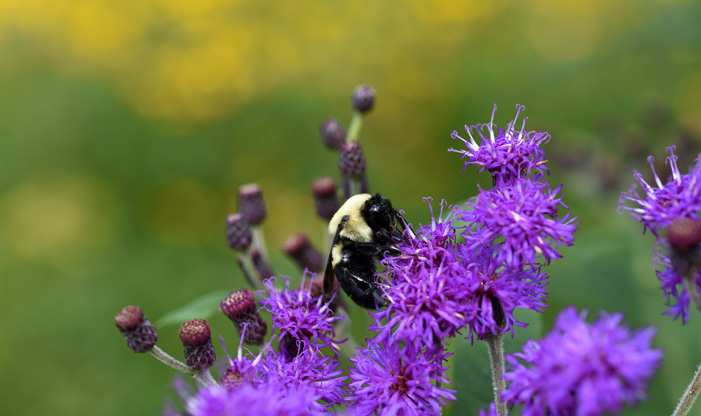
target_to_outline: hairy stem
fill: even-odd
[[[499,334],[500,335],[487,334],[484,339],[488,346],[492,371],[493,386],[495,395],[495,403],[498,416],[508,416],[508,410],[506,404],[502,400],[502,394],[506,387],[506,383],[503,378],[505,365],[504,360],[503,335]]]
[[[701,389],[701,364],[697,369],[687,389],[682,396],[672,416],[683,416],[688,414],[697,398]]]

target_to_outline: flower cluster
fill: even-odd
[[[652,156],[648,157],[656,186],[650,185],[637,170],[634,175],[643,192],[639,195],[636,184],[628,191],[622,192],[619,202],[619,212],[628,211],[633,218],[643,223],[643,233],[648,229],[657,238],[653,253],[653,264],[657,266],[656,272],[663,294],[668,300],[666,314],[673,316],[675,320],[681,317],[684,324],[689,321],[689,307],[692,300],[697,309],[701,310],[701,249],[699,245],[701,222],[701,155],[688,174],[682,174],[677,164],[677,157],[674,153],[675,146],[667,148],[670,154],[665,160],[671,171],[671,177],[665,182],[660,178],[653,164],[654,160]]]
[[[586,311],[579,314],[572,306],[561,312],[552,331],[539,342],[531,340],[524,347],[522,353],[507,355],[508,371],[504,377],[509,384],[504,394],[505,400],[512,404],[524,404],[523,416],[568,415],[596,416],[611,412],[619,412],[624,404],[632,405],[644,398],[648,381],[660,364],[662,351],[650,348],[655,331],[650,328],[634,332],[621,324],[622,314],[601,314],[601,318],[590,325],[585,321]]]
[[[464,328],[469,327],[468,337],[481,339],[489,334],[496,335],[513,330],[514,325],[526,326],[513,317],[514,310],[518,307],[543,312],[547,275],[541,271],[541,259],[546,263],[560,256],[558,247],[572,244],[577,219],[568,214],[558,218],[558,208],[568,208],[561,202],[561,185],[553,191],[543,175],[546,171],[543,150],[538,146],[550,137],[545,133],[515,131],[516,118],[505,130],[493,125],[493,114],[491,123],[467,128],[470,140],[465,142],[468,150],[460,151],[467,164],[478,165],[492,174],[495,186],[488,190],[483,189],[463,206],[449,206],[442,201],[439,216],[434,215],[430,200],[431,222],[413,232],[408,227],[404,240],[396,245],[402,255],[384,257],[383,264],[386,268],[382,275],[387,283],[386,296],[390,303],[388,307],[373,314],[378,323],[372,328],[379,331],[378,340],[392,337],[409,342],[420,339],[430,344],[440,344]],[[472,132],[480,132],[485,129],[490,133],[486,137],[480,133],[481,143],[475,142]]]
[[[515,118],[503,129],[494,124],[495,106],[490,123],[466,127],[468,140],[453,133],[467,149],[450,151],[461,154],[464,166],[475,165],[492,176],[492,189],[478,189],[476,195],[460,206],[441,201],[438,213],[429,197],[430,222],[415,229],[399,215],[404,234],[392,234],[391,246],[382,246],[381,269],[375,282],[365,281],[369,275],[340,277],[359,279],[387,303],[369,314],[374,321],[364,342],[349,355],[349,368],[340,367],[340,355],[351,349],[340,340],[349,334],[344,326],[346,307],[328,287],[335,276],[328,276],[325,286],[313,271],[321,271],[325,257],[315,250],[303,233],[288,239],[283,248],[305,271],[299,286],[293,286],[289,277],[272,275],[259,226],[267,214],[260,187],[252,183],[239,189],[239,212],[227,218],[227,238],[248,281],[258,291],[236,290],[219,304],[220,311],[230,318],[241,338],[234,358],[223,347],[229,360],[216,381],[208,371],[216,363],[209,325],[200,318],[183,323],[180,334],[188,364],[181,363],[156,348],[156,331],[137,307],[124,308],[115,321],[131,349],[149,353],[195,379],[200,388],[195,394],[178,387],[186,414],[194,416],[267,415],[326,415],[383,416],[436,415],[457,396],[447,375],[447,340],[460,334],[473,341],[487,339],[491,353],[503,335],[528,324],[515,318],[516,309],[544,310],[548,277],[541,269],[560,256],[560,247],[573,245],[577,222],[562,201],[562,186],[550,187],[543,144],[551,137],[546,133],[525,130],[525,118],[519,131],[515,129],[523,106],[518,106]],[[503,378],[509,385],[480,416],[505,415],[507,405],[524,405],[524,415],[596,415],[616,411],[643,398],[647,382],[659,365],[662,353],[650,347],[654,330],[631,331],[620,323],[621,315],[605,315],[591,325],[571,307],[560,314],[554,330],[539,342],[528,341],[522,353],[508,356],[509,370]],[[693,189],[701,176],[701,161],[689,175],[680,175],[672,153],[673,179],[665,186],[655,174],[658,188],[650,187],[636,174],[648,197],[642,198],[632,191],[621,198],[641,207],[624,207],[657,236],[668,227],[668,238],[659,243],[674,255],[658,254],[656,260],[664,272],[663,289],[679,300],[673,310],[682,316],[689,302],[682,270],[700,271],[695,259],[701,237],[699,189]],[[357,141],[361,120],[375,105],[374,89],[361,85],[351,99],[355,115],[347,132],[334,118],[323,122],[320,131],[324,145],[338,151],[344,196],[367,191],[366,161]],[[317,179],[312,187],[318,216],[329,221],[339,207],[335,182],[327,177]],[[243,343],[259,346],[257,354],[244,350]],[[180,415],[175,409],[168,409],[168,416]],[[697,222],[682,224],[679,217]],[[701,276],[696,276],[695,289],[701,282]]]

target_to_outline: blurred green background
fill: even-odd
[[[487,178],[463,170],[459,156],[445,150],[462,145],[449,137],[464,125],[488,122],[496,102],[496,122],[503,126],[514,117],[517,102],[526,106],[527,128],[549,131],[553,139],[545,146],[554,183],[564,183],[565,200],[582,220],[576,244],[546,270],[551,274],[549,305],[542,324],[546,329],[563,306],[623,312],[631,326],[655,325],[659,330],[655,345],[666,350],[664,365],[652,384],[649,401],[625,414],[668,415],[701,359],[701,317],[693,312],[688,326],[660,315],[666,308],[648,259],[653,241],[634,220],[616,213],[618,194],[633,183],[632,168],[649,173],[644,157],[653,153],[662,169],[666,146],[677,143],[682,167],[692,162],[701,144],[701,4],[690,1],[427,1],[386,2],[364,1],[291,2],[152,0],[129,2],[117,0],[1,0],[0,13],[0,414],[124,415],[160,413],[174,373],[149,357],[129,352],[112,319],[124,305],[139,304],[152,322],[202,294],[241,287],[244,281],[224,238],[224,219],[236,210],[235,193],[240,184],[255,182],[262,186],[270,214],[263,226],[276,273],[300,277],[300,272],[279,250],[287,236],[304,230],[321,249],[323,223],[314,213],[309,182],[318,175],[338,176],[336,155],[321,145],[317,125],[330,116],[347,123],[351,119],[350,95],[356,84],[369,83],[377,89],[376,108],[364,122],[361,140],[368,160],[371,189],[390,197],[415,225],[428,220],[425,195],[455,203],[468,199]],[[236,332],[225,317],[211,319],[212,333],[224,335],[231,351],[237,344]],[[159,327],[161,347],[180,357],[176,326]],[[460,401],[456,411],[484,403]]]

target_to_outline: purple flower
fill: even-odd
[[[514,313],[516,308],[530,309],[542,313],[542,309],[548,306],[543,302],[547,294],[545,288],[548,276],[540,271],[540,266],[526,266],[517,267],[498,260],[500,247],[493,245],[487,245],[479,248],[477,252],[465,245],[461,245],[459,255],[464,261],[469,263],[466,273],[461,277],[464,309],[462,311],[471,331],[466,338],[472,338],[476,335],[479,340],[489,333],[495,335],[509,331],[513,334],[513,325],[524,327],[528,325],[515,320]]]
[[[525,132],[525,117],[520,131],[515,130],[516,123],[520,113],[525,107],[517,104],[517,115],[507,126],[506,130],[497,127],[494,122],[495,104],[490,123],[465,126],[467,134],[469,139],[464,139],[455,131],[451,134],[452,138],[461,139],[467,148],[463,150],[448,149],[452,152],[461,153],[465,163],[463,171],[471,164],[481,166],[479,172],[488,170],[496,182],[507,182],[512,179],[520,177],[524,173],[533,169],[541,173],[547,172],[545,156],[540,146],[543,142],[547,142],[550,137],[548,133],[531,131]],[[479,139],[479,143],[474,139],[477,135]],[[495,135],[495,128],[499,129]]]
[[[601,313],[600,319],[591,324],[585,323],[586,311],[578,315],[572,306],[560,312],[554,329],[539,342],[529,341],[524,347],[523,352],[506,356],[508,370],[504,376],[508,384],[503,396],[508,403],[525,405],[523,415],[567,415],[588,416],[601,415],[608,412],[619,412],[624,404],[632,405],[644,398],[648,380],[659,366],[663,354],[661,350],[650,349],[655,330],[651,328],[633,332],[620,323],[622,315]]]
[[[257,293],[263,298],[260,303],[264,309],[271,313],[273,328],[280,328],[280,343],[285,344],[292,357],[303,349],[310,348],[319,348],[325,346],[333,347],[334,342],[333,338],[334,334],[333,323],[345,317],[333,316],[333,311],[328,307],[331,300],[326,303],[322,297],[313,297],[311,293],[312,284],[306,289],[291,289],[289,278],[281,275],[285,282],[285,289],[278,291],[274,288],[275,278],[265,279],[264,284],[268,289],[267,297],[263,290]],[[307,274],[303,277],[302,288]]]
[[[317,398],[313,392],[305,389],[280,389],[276,384],[262,384],[257,386],[243,385],[239,389],[227,390],[218,386],[214,386],[201,389],[197,395],[189,400],[186,407],[189,415],[194,416],[315,416],[324,414],[314,407]]]
[[[668,241],[664,239],[659,239],[655,245],[652,257],[653,264],[657,266],[656,274],[664,295],[668,300],[666,305],[669,309],[663,314],[670,315],[676,320],[681,316],[683,324],[688,323],[689,318],[690,296],[687,286],[684,282],[684,277],[677,272],[673,266],[670,255],[671,249]],[[690,278],[695,282],[694,289],[701,293],[701,269],[691,270],[696,273]],[[701,256],[701,252],[697,255]]]
[[[423,349],[415,343],[409,343],[401,349],[399,340],[388,341],[379,343],[371,339],[365,347],[357,349],[357,354],[349,360],[353,365],[350,371],[350,396],[349,413],[357,416],[378,415],[435,415],[440,414],[441,405],[445,405],[447,400],[455,400],[454,391],[439,386],[449,383],[442,363],[447,356],[442,349]]]
[[[260,382],[277,386],[281,389],[306,389],[326,404],[315,403],[314,407],[318,410],[322,411],[345,402],[343,395],[343,389],[346,377],[341,377],[343,370],[338,368],[339,364],[335,357],[323,357],[316,351],[305,350],[288,362],[281,356],[272,352],[261,362],[260,371]]]
[[[659,237],[659,231],[669,225],[674,219],[681,218],[699,219],[699,211],[701,211],[701,154],[696,164],[688,174],[681,174],[677,164],[677,157],[674,153],[675,145],[667,148],[670,154],[666,159],[666,163],[671,169],[671,178],[664,184],[653,166],[654,158],[649,155],[648,160],[653,173],[656,186],[652,186],[645,181],[640,173],[635,170],[634,175],[643,191],[644,195],[639,195],[635,183],[630,190],[621,194],[619,201],[619,213],[625,210],[630,212],[631,216],[644,224],[643,232],[648,229],[657,237]]]
[[[411,341],[419,339],[426,344],[442,343],[443,339],[453,337],[465,324],[461,300],[462,294],[459,279],[465,272],[464,264],[458,260],[456,243],[457,233],[453,223],[455,208],[451,207],[447,215],[443,217],[444,200],[441,204],[441,211],[437,220],[433,214],[430,198],[426,198],[431,210],[431,223],[418,229],[414,235],[407,227],[406,239],[396,246],[403,253],[398,256],[388,256],[382,261],[386,268],[384,277],[392,282],[386,291],[386,297],[389,301],[389,307],[372,314],[378,323],[370,329],[380,331],[376,341],[381,341],[390,336]]]
[[[560,192],[562,184],[553,191],[547,181],[540,178],[531,179],[522,178],[518,180],[489,190],[480,189],[479,194],[466,204],[473,209],[462,212],[462,218],[468,225],[464,236],[473,249],[499,241],[501,247],[497,255],[498,260],[517,266],[536,263],[536,256],[541,256],[548,264],[552,259],[561,257],[558,251],[560,245],[571,246],[574,242],[573,234],[577,227],[577,217],[570,217],[569,211],[563,218],[558,218],[558,207],[568,208],[561,200]]]

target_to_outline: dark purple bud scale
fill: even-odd
[[[238,193],[238,207],[240,212],[249,224],[258,225],[266,218],[267,213],[265,203],[263,199],[262,190],[258,184],[248,184],[240,187]]]
[[[265,336],[267,332],[267,324],[256,310],[252,315],[243,318],[234,322],[239,336],[243,336],[243,342],[252,345],[262,345]],[[245,332],[243,331],[245,326]]]
[[[375,99],[375,90],[371,86],[365,85],[361,85],[356,87],[353,93],[351,101],[353,108],[357,111],[361,113],[365,113],[370,111],[374,107]]]
[[[252,239],[252,233],[248,222],[240,212],[227,216],[226,233],[227,231],[227,241],[230,247],[235,250],[245,250],[251,245]]]
[[[359,142],[344,143],[339,150],[339,168],[342,176],[347,177],[356,177],[364,173],[367,167],[367,162]]]
[[[211,340],[211,332],[208,324],[205,320],[199,319],[193,319],[182,324],[180,328],[179,335],[184,347],[184,352],[186,363],[189,367],[199,370],[205,369],[212,366],[216,358],[215,352]]]
[[[324,264],[324,259],[322,254],[315,248],[311,245],[306,235],[302,233],[298,233],[289,237],[285,242],[283,246],[284,252],[294,259],[302,270],[306,269],[313,272],[320,272]]]
[[[314,195],[316,211],[320,217],[326,220],[330,220],[340,207],[338,199],[336,184],[332,177],[322,177],[315,179],[312,183],[312,191]]]
[[[319,129],[322,141],[325,146],[331,149],[339,149],[346,139],[346,132],[342,125],[335,119],[327,119],[320,125]]]
[[[144,316],[141,310],[138,306],[127,306],[120,311],[115,317],[115,323],[125,339],[129,348],[135,352],[140,353],[149,351],[155,346],[158,336],[155,328]]]

